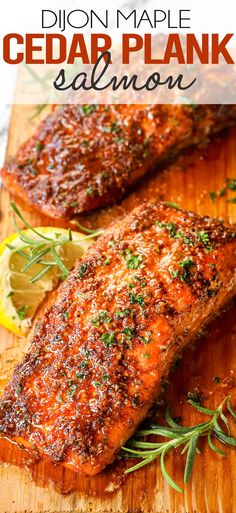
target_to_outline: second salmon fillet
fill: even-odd
[[[20,147],[15,157],[7,162],[2,171],[2,177],[5,184],[14,195],[39,211],[58,220],[73,219],[77,214],[90,211],[102,206],[110,205],[120,199],[128,189],[141,177],[172,155],[189,146],[205,141],[211,135],[236,122],[236,105],[231,105],[66,105],[57,109],[42,122],[33,136]]]
[[[57,292],[53,303],[36,325],[30,336],[31,343],[28,353],[16,368],[0,402],[0,428],[2,435],[22,444],[41,458],[67,466],[82,474],[94,475],[114,460],[120,448],[133,433],[154,402],[160,390],[162,379],[166,377],[173,360],[179,352],[227,302],[236,293],[236,229],[225,226],[219,221],[206,218],[159,203],[147,203],[136,209],[129,215],[115,224],[92,246]]]

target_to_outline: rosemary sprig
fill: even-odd
[[[97,230],[91,229],[90,229],[81,224],[78,219],[74,219],[72,222],[80,229],[84,231],[85,233],[93,235],[97,233],[97,232],[101,230],[99,229],[95,229]]]
[[[26,262],[20,271],[23,273],[30,269],[32,265],[39,264],[43,267],[38,272],[31,277],[30,283],[34,283],[39,280],[56,265],[61,272],[61,276],[65,278],[69,275],[69,270],[58,254],[57,248],[72,242],[76,244],[84,240],[99,236],[104,230],[95,231],[91,234],[82,236],[81,239],[74,241],[72,237],[72,233],[69,228],[66,235],[58,235],[58,238],[54,239],[43,234],[35,228],[30,225],[25,219],[14,202],[11,202],[11,207],[14,213],[20,220],[36,237],[32,238],[18,227],[18,226],[15,216],[13,216],[14,227],[19,237],[22,242],[22,246],[17,248],[10,244],[5,244],[9,249],[25,258]],[[51,257],[47,260],[43,259],[46,257]]]
[[[30,115],[30,120],[32,120],[36,118],[36,117],[40,115],[47,106],[47,104],[45,103],[41,103],[43,104],[38,104],[37,108],[36,109],[32,115],[31,117]]]
[[[236,439],[231,435],[231,431],[228,419],[222,410],[225,406],[229,417],[236,423],[236,413],[233,408],[230,399],[228,395],[215,410],[210,409],[203,407],[191,399],[187,402],[200,412],[206,415],[210,416],[210,420],[201,423],[194,426],[180,426],[172,417],[168,408],[165,415],[165,420],[167,425],[163,426],[151,423],[147,429],[138,430],[133,437],[122,450],[127,454],[134,458],[141,458],[141,461],[136,464],[125,471],[127,474],[140,468],[160,457],[160,463],[162,474],[171,487],[180,492],[184,491],[176,484],[168,473],[165,466],[165,456],[179,447],[183,447],[181,454],[187,453],[185,466],[184,479],[184,483],[188,483],[190,479],[194,463],[195,454],[200,452],[198,448],[199,438],[206,437],[210,449],[219,454],[225,457],[225,453],[218,447],[214,443],[212,439],[216,439],[223,444],[236,447]],[[154,435],[168,439],[167,441],[160,441],[152,442],[146,441],[146,436]],[[139,439],[144,437],[144,441]]]

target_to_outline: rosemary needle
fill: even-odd
[[[69,270],[61,259],[57,250],[60,247],[73,241],[73,245],[85,240],[99,236],[104,230],[93,231],[89,231],[89,235],[82,235],[81,238],[74,241],[72,238],[72,233],[70,229],[68,231],[65,235],[58,234],[58,237],[52,238],[45,235],[40,231],[30,225],[25,219],[14,202],[11,202],[11,207],[14,213],[27,229],[34,234],[33,239],[29,234],[19,228],[15,217],[13,214],[13,220],[15,229],[19,237],[22,242],[22,246],[17,248],[10,244],[5,244],[9,249],[25,258],[26,262],[21,271],[23,274],[35,264],[40,264],[42,268],[34,275],[30,278],[30,283],[34,283],[39,280],[56,265],[61,272],[61,276],[65,278],[69,275]],[[48,259],[43,259],[47,255]]]
[[[228,417],[235,422],[236,424],[236,413],[232,406],[229,395],[222,402],[215,410],[206,408],[191,400],[187,402],[200,412],[210,417],[210,419],[194,426],[181,426],[173,419],[168,408],[165,416],[166,426],[157,425],[152,423],[145,429],[138,430],[132,439],[128,441],[127,446],[123,447],[122,451],[134,458],[138,458],[142,460],[126,470],[125,473],[130,473],[146,465],[160,457],[160,465],[162,473],[164,477],[171,487],[180,492],[183,492],[178,484],[174,482],[172,478],[168,473],[165,466],[165,458],[167,454],[181,446],[183,447],[181,454],[186,453],[186,458],[184,476],[184,483],[188,483],[191,477],[195,457],[196,453],[200,453],[198,446],[199,440],[202,436],[206,438],[209,448],[220,455],[225,456],[224,452],[213,443],[213,438],[226,445],[236,447],[236,438],[232,437]],[[145,440],[148,435],[154,435],[168,440],[162,441],[150,442]],[[225,406],[228,416],[222,413]],[[144,441],[139,439],[145,437]]]
[[[92,235],[98,233],[96,232],[100,232],[100,230],[96,230],[90,229],[81,224],[78,220],[79,219],[74,219],[73,222],[76,226],[84,231],[84,232]]]
[[[35,118],[46,108],[47,104],[45,103],[43,104],[39,104],[37,107],[37,108],[33,114],[30,118],[30,120],[33,120]]]

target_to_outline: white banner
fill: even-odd
[[[83,5],[75,0],[38,2],[9,0],[2,8],[1,20],[0,99],[1,103],[12,103],[12,87],[17,72],[17,82],[13,103],[25,104],[70,103],[194,103],[236,103],[236,3],[232,0],[210,2],[190,0],[172,1],[121,1],[117,0],[97,2],[89,0]]]

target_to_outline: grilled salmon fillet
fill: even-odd
[[[162,203],[146,203],[112,226],[88,251],[58,290],[52,305],[37,323],[30,336],[31,345],[24,359],[17,366],[0,402],[0,429],[2,434],[23,445],[46,460],[62,464],[82,474],[94,475],[113,461],[120,448],[132,434],[153,404],[174,359],[181,350],[236,292],[236,229],[224,226],[220,221],[179,210]]]
[[[181,149],[205,140],[212,134],[236,121],[236,106],[228,105],[185,105],[65,105],[54,112],[43,121],[34,135],[26,143],[22,145],[14,158],[7,162],[2,172],[3,181],[12,193],[41,212],[58,220],[70,219],[82,212],[87,212],[99,207],[111,204],[118,200],[131,185],[157,165]]]

